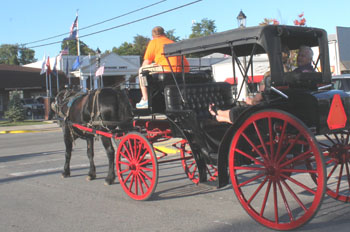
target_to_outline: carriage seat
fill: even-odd
[[[148,75],[148,82],[151,83],[155,83],[159,85],[163,88],[168,85],[174,85],[175,83],[173,75],[171,72],[166,72],[162,73],[154,73],[150,75]],[[211,77],[210,73],[209,73],[205,71],[201,71],[197,72],[191,72],[185,73],[185,82],[188,83],[206,83],[212,81],[212,77]],[[178,84],[182,84],[183,83],[183,79],[182,74],[181,72],[177,73],[174,73],[175,79]]]
[[[209,104],[213,103],[221,109],[228,109],[232,107],[234,102],[233,96],[235,89],[233,86],[225,82],[214,82],[210,83],[198,84],[193,84],[179,85],[182,94],[185,99],[185,105],[182,101],[178,88],[174,85],[172,85],[165,87],[164,92],[167,112],[174,112],[178,111],[189,110],[194,111],[199,119],[210,118],[210,114],[208,110]]]

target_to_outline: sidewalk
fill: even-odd
[[[0,134],[15,133],[28,133],[45,131],[49,131],[60,130],[60,128],[58,124],[54,121],[44,121],[46,122],[45,124],[33,125],[15,126],[4,127],[0,127]]]

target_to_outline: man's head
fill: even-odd
[[[152,37],[155,38],[162,36],[163,36],[165,35],[164,30],[161,26],[157,26],[153,28],[152,31]]]
[[[301,47],[300,45],[299,52],[297,58],[297,63],[298,67],[304,66],[310,64],[311,64],[313,56],[313,52],[311,48],[307,46],[302,45]]]

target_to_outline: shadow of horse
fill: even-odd
[[[92,180],[96,178],[96,168],[94,162],[94,140],[95,134],[80,130],[72,125],[77,124],[89,127],[97,130],[114,133],[123,132],[127,130],[131,125],[133,116],[131,106],[127,96],[123,90],[110,88],[102,88],[104,89],[94,90],[88,93],[78,92],[68,89],[63,90],[58,93],[51,107],[58,116],[64,119],[61,125],[63,133],[65,146],[65,160],[64,169],[62,173],[62,178],[70,177],[70,163],[74,139],[80,138],[86,140],[87,144],[87,154],[90,164],[87,180]],[[111,138],[101,136],[102,143],[106,151],[109,163],[108,174],[105,180],[105,184],[109,185],[115,182],[115,171],[114,158],[115,152],[112,143]]]

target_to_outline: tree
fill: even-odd
[[[37,60],[34,58],[35,53],[34,50],[23,47],[19,47],[19,45],[15,44],[16,45],[8,44],[2,44],[0,47],[0,64],[19,65],[21,65],[34,62]]]
[[[19,63],[22,65],[35,62],[36,61],[38,60],[34,58],[35,56],[35,51],[31,49],[23,47],[20,47],[19,50],[20,55],[19,59]]]
[[[112,52],[114,52],[118,54],[119,55],[135,55],[136,53],[134,47],[132,43],[125,42],[118,47],[119,48],[113,47]]]
[[[22,104],[20,100],[20,95],[18,91],[14,91],[11,99],[9,102],[8,109],[4,114],[4,118],[8,119],[12,122],[23,121],[25,118],[25,111]]]
[[[69,51],[69,55],[76,55],[78,54],[77,49],[77,41],[75,40],[65,40],[67,41],[62,41],[61,46],[62,51],[64,48],[68,47]],[[91,55],[95,55],[95,51],[87,46],[84,42],[80,40],[79,42],[80,44],[80,55],[89,55],[89,52]]]
[[[18,46],[20,45],[14,44],[16,45],[10,44],[2,44],[0,47],[0,64],[18,65],[22,65],[34,62],[37,60],[33,57],[35,56],[35,51],[31,49],[23,47]]]
[[[189,38],[195,38],[205,36],[212,34],[214,34],[216,31],[215,21],[214,20],[210,20],[206,18],[203,18],[200,23],[194,23],[192,26],[192,34],[190,34]]]
[[[175,29],[171,29],[173,30],[169,30],[165,32],[167,38],[168,38],[174,41],[175,42],[176,42],[180,41],[180,37],[174,35]]]

